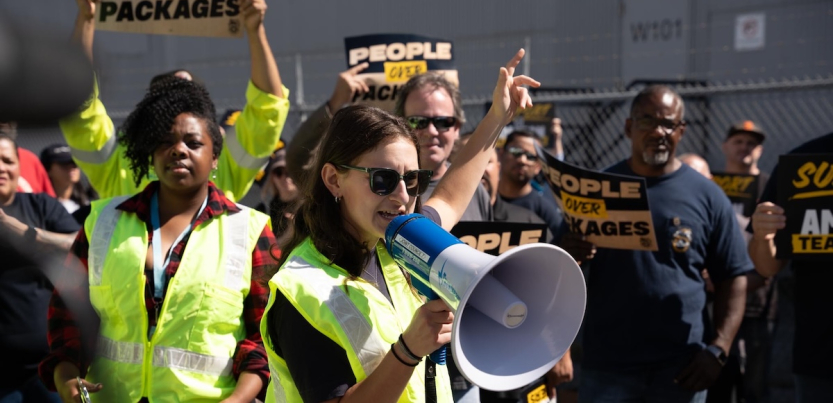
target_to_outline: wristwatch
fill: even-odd
[[[715,345],[708,345],[705,350],[714,355],[716,359],[722,367],[726,364],[727,358],[727,354],[723,350],[723,349]]]

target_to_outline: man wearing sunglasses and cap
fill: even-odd
[[[500,156],[501,171],[498,189],[499,195],[504,201],[531,210],[545,221],[553,233],[557,232],[562,220],[562,215],[553,198],[549,197],[534,189],[531,182],[536,175],[542,170],[536,149],[538,142],[534,133],[526,131],[514,131],[508,135]]]

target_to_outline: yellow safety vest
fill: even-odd
[[[348,273],[338,266],[328,264],[329,260],[319,253],[309,238],[294,249],[288,259],[269,283],[271,292],[269,303],[261,321],[261,332],[268,355],[271,379],[267,393],[267,403],[303,402],[294,383],[285,361],[275,353],[269,335],[267,323],[268,312],[274,303],[276,292],[281,292],[313,327],[344,348],[357,382],[364,380],[374,371],[399,336],[408,326],[415,312],[424,303],[412,291],[400,269],[385,250],[381,240],[376,248],[393,305],[371,284],[363,280],[347,281]],[[415,370],[398,402],[425,402],[425,359]],[[437,366],[436,384],[438,402],[452,402],[450,380],[445,366]]]
[[[148,248],[147,225],[135,215],[115,209],[127,196],[93,202],[91,214],[84,225],[90,244],[88,264],[91,302],[101,321],[95,355],[86,378],[105,387],[95,395],[94,401],[128,403],[138,402],[144,395],[151,402],[216,402],[231,395],[236,385],[232,372],[232,358],[238,344],[246,335],[243,317],[243,306],[250,289],[252,251],[269,218],[262,213],[240,206],[243,211],[216,216],[193,229],[176,275],[169,283],[154,335],[148,340],[148,318],[144,298],[145,288],[144,265]]]

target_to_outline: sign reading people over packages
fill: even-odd
[[[777,248],[777,257],[782,259],[795,258],[833,261],[833,154],[808,154],[804,155],[780,155],[777,180],[778,192],[778,203],[786,212],[786,227],[776,233],[775,241]]]
[[[732,203],[736,211],[746,217],[750,217],[756,208],[760,184],[758,175],[734,174],[718,172],[713,172],[713,181],[721,187]]]
[[[447,79],[455,85],[459,83],[454,63],[452,42],[444,40],[409,34],[375,34],[362,36],[344,38],[348,69],[368,61],[369,67],[356,76],[364,79],[369,88],[369,92],[355,95],[353,102],[372,105],[393,113],[398,92],[411,77],[430,71],[441,71]]]
[[[135,33],[194,36],[223,37],[239,37],[243,35],[243,29],[238,0],[102,0],[97,8],[96,29],[101,30]]]
[[[547,230],[546,224],[505,222],[477,222],[463,221],[455,225],[450,232],[456,237],[473,248],[486,253],[497,256],[515,247],[531,243],[541,243],[546,242]]]
[[[588,241],[599,247],[618,249],[643,250],[654,251],[658,250],[655,232],[649,207],[646,181],[642,178],[600,172],[583,169],[558,160],[547,151],[538,151],[544,156],[546,163],[542,168],[569,226],[571,231],[585,235]]]

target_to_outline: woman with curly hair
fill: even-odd
[[[152,168],[159,180],[150,183],[139,194],[97,201],[71,249],[85,267],[85,286],[74,295],[53,295],[49,318],[50,355],[41,363],[40,374],[45,383],[59,392],[64,402],[78,402],[81,385],[103,402],[184,401],[252,401],[267,383],[269,371],[258,325],[267,301],[267,290],[258,282],[276,263],[269,250],[275,241],[266,215],[232,203],[210,180],[224,142],[216,123],[214,107],[202,85],[172,77],[154,85],[123,124],[119,140],[132,167],[134,183],[139,184]],[[76,326],[76,312],[68,311],[63,298],[88,299],[100,323],[97,329]]]

